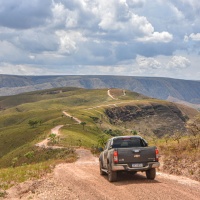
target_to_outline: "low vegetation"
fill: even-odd
[[[50,171],[55,164],[61,162],[72,162],[77,159],[74,149],[78,147],[83,147],[91,149],[95,154],[103,146],[109,137],[121,135],[133,135],[140,134],[152,143],[158,145],[161,150],[163,157],[163,162],[166,163],[176,154],[180,158],[174,158],[174,164],[179,164],[181,159],[189,156],[199,166],[194,158],[199,158],[199,144],[195,143],[198,136],[195,131],[199,122],[198,120],[188,125],[191,132],[189,137],[181,134],[179,139],[179,133],[174,133],[173,138],[168,138],[168,134],[158,138],[156,135],[150,134],[146,131],[148,127],[144,127],[145,123],[133,125],[131,121],[121,121],[118,123],[111,123],[110,119],[105,112],[106,109],[129,105],[149,105],[149,102],[154,103],[167,104],[163,101],[148,98],[133,92],[121,90],[119,91],[115,89],[111,94],[115,96],[116,100],[111,98],[107,95],[107,89],[92,90],[67,88],[60,88],[57,90],[47,90],[0,98],[0,136],[1,140],[0,147],[0,189],[6,189],[16,183],[33,178],[37,178]],[[44,149],[36,147],[35,144],[45,139],[49,137],[49,144],[64,147],[63,149]],[[61,130],[61,135],[57,136],[49,131],[57,125],[64,125]],[[198,170],[193,169],[188,172],[195,177]],[[63,111],[69,113],[72,117],[64,116]],[[74,120],[73,116],[81,120],[81,124]],[[165,168],[163,170],[173,173],[178,173]],[[152,127],[157,121],[155,120],[150,123]]]
[[[93,122],[83,115],[77,115],[83,121],[79,125],[73,118],[67,117],[61,112],[65,110],[76,117],[76,109],[83,109],[89,106],[93,102],[92,106],[99,105],[100,102],[103,102],[107,99],[106,90],[101,90],[97,91],[89,90],[67,88],[63,88],[61,92],[56,92],[53,90],[42,91],[7,97],[1,97],[0,102],[1,111],[0,120],[0,136],[1,140],[0,147],[0,177],[1,183],[0,188],[4,189],[11,186],[13,182],[18,182],[26,180],[30,178],[30,175],[24,176],[20,173],[20,169],[24,169],[24,171],[31,171],[33,178],[35,177],[34,172],[38,174],[35,166],[46,165],[50,163],[65,162],[71,162],[77,159],[74,151],[74,147],[79,146],[84,146],[89,148],[93,145],[97,144],[99,130],[94,126]],[[65,147],[64,149],[40,149],[34,145],[43,139],[48,138],[51,145],[59,145]],[[58,125],[64,125],[62,137],[58,138],[52,133],[52,135],[49,130]],[[14,175],[8,176],[5,180],[5,172],[8,174],[12,173]],[[97,92],[99,97],[97,100],[96,96]],[[13,176],[20,177],[15,179]],[[45,166],[44,171],[46,171]]]
[[[5,190],[9,188],[17,183],[32,179],[36,179],[40,178],[46,174],[51,172],[55,165],[61,162],[63,162],[63,157],[66,157],[66,153],[65,156],[63,151],[62,156],[60,152],[59,156],[62,159],[54,159],[59,155],[57,154],[55,158],[47,161],[35,163],[36,164],[27,164],[23,163],[23,165],[16,167],[12,167],[2,168],[0,171],[0,186],[1,190]],[[65,158],[66,163],[67,162],[72,162],[77,158],[71,155],[67,155],[67,158]]]
[[[160,141],[159,147],[162,153],[163,168],[162,169],[166,172],[173,174],[186,176],[192,178],[192,179],[200,181],[200,116],[193,121],[189,123],[188,124],[188,133],[187,135],[183,135],[180,133],[176,133],[170,138],[166,136],[164,137],[164,141]]]

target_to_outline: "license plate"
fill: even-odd
[[[143,167],[143,164],[141,163],[135,163],[137,164],[132,164],[133,169],[134,168]]]

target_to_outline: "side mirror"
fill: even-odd
[[[112,145],[107,149],[112,149],[113,148]]]
[[[143,138],[144,146],[147,147],[148,146],[148,142],[144,139]]]

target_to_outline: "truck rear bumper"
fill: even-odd
[[[149,162],[146,166],[137,168],[135,167],[132,168],[130,167],[126,164],[112,164],[112,170],[115,171],[145,171],[151,168],[157,168],[161,165],[160,164],[159,162]]]

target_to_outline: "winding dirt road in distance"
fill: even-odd
[[[158,174],[155,180],[147,180],[145,174],[146,173],[139,173],[135,175],[131,175],[123,174],[119,176],[118,182],[110,183],[107,178],[107,176],[101,176],[99,173],[98,158],[92,155],[89,150],[81,149],[76,149],[79,156],[78,162],[72,163],[58,164],[53,173],[44,178],[44,179],[29,183],[29,186],[22,184],[16,188],[11,188],[8,192],[9,194],[7,199],[27,199],[42,200],[46,199],[51,200],[200,200],[200,183],[189,179],[185,178],[158,173]]]
[[[54,146],[50,146],[48,145],[49,139],[49,138],[47,138],[42,141],[36,144],[35,146],[42,148],[53,148],[51,149],[63,148],[61,147]],[[59,129],[63,127],[63,125],[59,125],[57,126],[52,129],[51,130],[51,134],[56,134],[54,135],[59,136],[60,135],[59,130]]]
[[[53,149],[64,148],[62,147],[57,146],[53,145],[55,146],[50,146],[48,145],[49,139],[50,138],[47,138],[42,141],[36,144],[35,146],[42,148],[49,148]],[[57,136],[61,135],[60,134],[59,130],[65,125],[59,125],[57,126],[52,129],[51,130],[51,134],[55,134]],[[63,111],[63,114],[68,117],[72,118],[73,120],[79,124],[81,124],[81,120],[75,117],[73,117],[69,114],[67,112]]]
[[[77,122],[79,125],[81,122],[81,120],[73,116],[72,116],[68,113],[64,111],[63,110],[63,114],[71,118]]]

